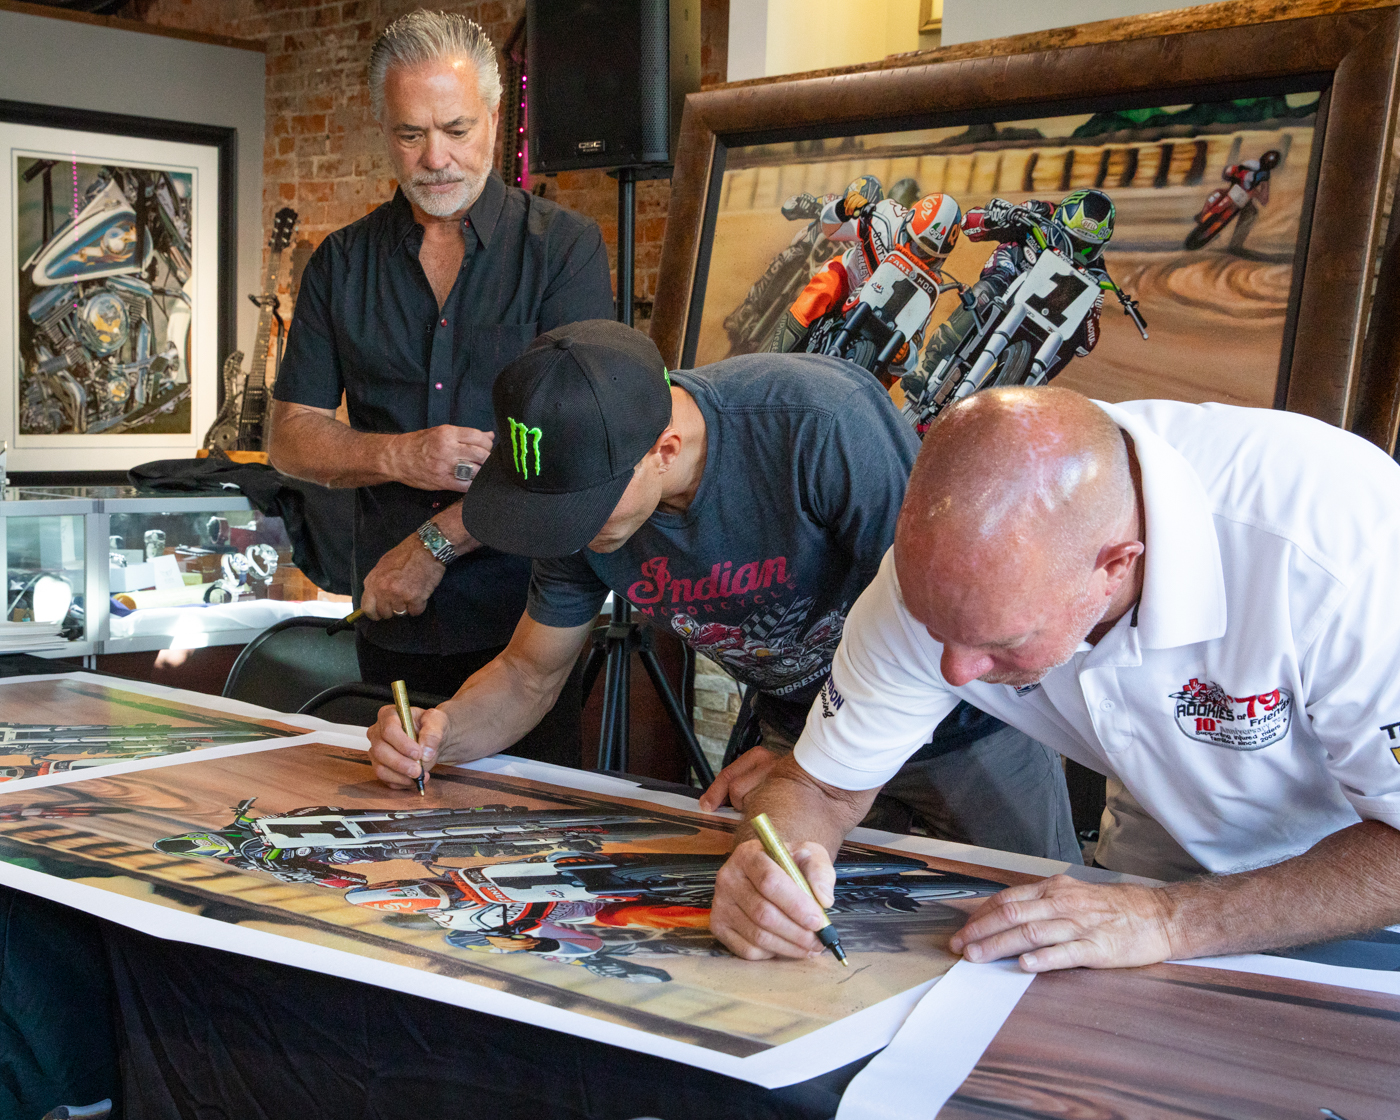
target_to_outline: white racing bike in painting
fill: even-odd
[[[891,249],[860,289],[856,302],[843,318],[834,318],[814,329],[805,349],[849,360],[883,378],[892,364],[915,362],[923,334],[938,298],[945,291],[964,287],[959,282],[934,271],[898,245]]]
[[[964,305],[975,321],[956,347],[932,370],[921,392],[907,395],[903,410],[921,435],[942,409],[980,389],[999,386],[1043,384],[1073,356],[1063,351],[1095,308],[1104,289],[1113,291],[1145,340],[1149,333],[1135,301],[1110,280],[1100,281],[1073,263],[1064,230],[1029,211],[1023,211],[1041,248],[1032,267],[1013,279],[1003,294],[978,308],[970,291],[963,294]]]

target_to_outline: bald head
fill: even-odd
[[[1061,636],[1075,645],[1106,612],[1127,570],[1112,573],[1111,587],[1094,577],[1115,545],[1139,538],[1137,499],[1123,435],[1107,414],[1081,395],[1063,388],[985,390],[946,410],[927,436],[912,475],[895,540],[895,565],[909,610],[946,644],[952,638],[989,645],[1023,643],[1039,628],[1084,625],[1081,633]],[[1127,559],[1129,565],[1143,549],[1139,544]]]

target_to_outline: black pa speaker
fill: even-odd
[[[527,83],[530,173],[537,174],[589,168],[638,166],[673,162],[685,95],[700,88],[700,0],[527,0]]]

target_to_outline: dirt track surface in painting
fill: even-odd
[[[0,797],[0,859],[150,903],[442,975],[736,1055],[748,1055],[802,1036],[946,972],[954,962],[945,945],[975,898],[843,915],[839,923],[856,967],[847,975],[828,956],[806,961],[748,963],[728,956],[699,929],[663,933],[631,931],[625,959],[665,970],[667,983],[633,983],[527,953],[494,955],[453,946],[440,927],[415,915],[391,915],[346,902],[344,891],[228,866],[214,859],[173,856],[152,849],[155,840],[228,827],[236,803],[256,795],[252,815],[275,816],[314,806],[330,806],[341,812],[508,806],[614,812],[631,810],[658,827],[653,837],[603,846],[605,854],[665,853],[721,857],[728,850],[731,821],[620,798],[607,798],[507,776],[439,768],[424,800],[387,789],[375,781],[361,752],[315,744],[285,747]],[[432,869],[406,858],[347,864],[346,872],[363,875],[370,885],[440,876],[445,866],[468,870],[502,862],[499,858],[456,856],[434,859]],[[980,877],[987,891],[1032,877],[927,858],[927,868]],[[905,855],[862,849],[867,858],[910,859]]]
[[[1394,1056],[1400,1051],[1400,997],[1217,969],[1165,964],[1133,970],[1074,970],[1038,976],[964,1084],[939,1113],[939,1120],[988,1120],[992,1118],[1071,1117],[1087,1120],[1317,1120],[1325,1107],[1348,1120],[1374,1120],[1395,1115],[1400,1088]]]
[[[1208,195],[1219,186],[1224,154],[1215,150],[1200,182],[1190,185],[1105,187],[1117,207],[1115,234],[1105,257],[1111,277],[1139,302],[1149,326],[1150,339],[1144,342],[1111,293],[1104,297],[1099,344],[1089,356],[1073,358],[1055,383],[1112,402],[1153,397],[1271,408],[1274,401],[1308,171],[1311,127],[1244,133],[1244,155],[1256,155],[1267,146],[1290,151],[1270,180],[1269,201],[1245,229],[1237,218],[1203,249],[1188,250],[1182,245]],[[786,221],[765,196],[761,204],[719,209],[694,364],[701,366],[734,354],[723,324],[770,262],[806,224]],[[962,237],[947,262],[948,273],[966,283],[974,282],[996,245]],[[1048,187],[1031,191],[1000,189],[994,195],[1018,204],[1035,197],[1056,203],[1067,190]],[[985,204],[992,195],[983,190],[947,188],[965,210]],[[881,162],[876,154],[840,165],[841,175],[854,176]],[[956,308],[956,293],[943,295],[929,321],[935,326]],[[733,157],[738,167],[725,176],[750,174],[740,148]],[[760,167],[762,173],[781,176],[799,167]],[[993,142],[984,151],[996,155]]]

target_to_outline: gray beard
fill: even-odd
[[[464,176],[458,181],[459,189],[447,195],[435,195],[425,189],[429,185],[455,181],[451,179],[441,179],[431,175],[424,175],[401,185],[406,196],[424,212],[434,217],[445,218],[466,210],[480,195],[490,171],[489,166],[474,178]]]

